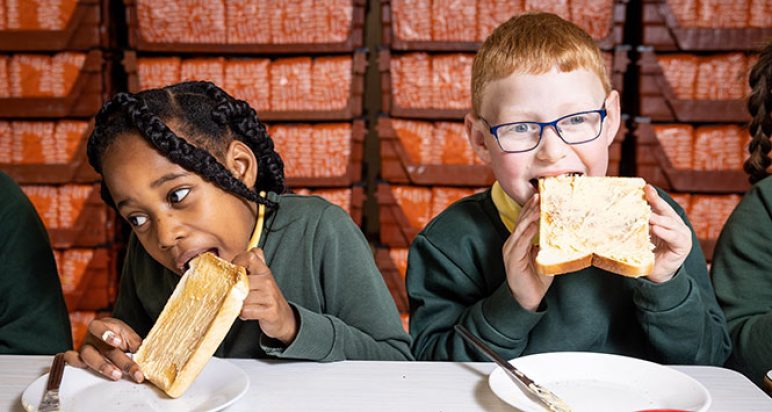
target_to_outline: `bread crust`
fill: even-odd
[[[162,376],[157,375],[149,368],[143,368],[146,354],[149,350],[146,345],[154,345],[153,327],[134,357],[134,361],[138,364],[148,380],[174,399],[181,396],[192,383],[206,365],[230,329],[234,321],[240,312],[244,301],[249,291],[249,285],[246,271],[243,267],[232,265],[209,253],[205,253],[198,258],[220,260],[220,266],[225,268],[229,272],[223,275],[234,276],[236,280],[227,293],[219,309],[197,343],[197,345],[186,362],[179,370],[171,383]],[[164,319],[164,313],[172,301],[183,297],[181,292],[184,288],[188,278],[187,276],[183,276],[158,319],[157,324]],[[229,265],[223,266],[222,261]],[[147,374],[144,369],[148,369]]]
[[[537,257],[535,261],[536,272],[541,275],[551,276],[569,273],[583,269],[592,265],[593,257],[592,253],[573,260],[563,261],[559,263],[550,264],[546,264],[539,261]]]
[[[638,265],[634,265],[595,254],[593,254],[592,265],[616,274],[635,278],[649,275],[653,272],[654,262],[653,260],[642,266]]]

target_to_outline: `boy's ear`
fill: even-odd
[[[604,133],[606,140],[607,147],[611,145],[616,137],[621,124],[620,103],[620,99],[619,94],[616,90],[612,90],[606,99],[605,104],[607,114],[605,127],[604,128]]]
[[[486,131],[481,129],[482,120],[477,116],[471,112],[464,117],[464,123],[467,137],[471,146],[475,153],[482,162],[487,165],[491,163],[491,157],[485,141],[486,135]]]
[[[245,184],[249,188],[254,187],[259,172],[258,167],[258,162],[252,150],[244,143],[238,140],[233,140],[229,145],[225,155],[225,165],[234,176]]]

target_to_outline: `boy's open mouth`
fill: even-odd
[[[538,182],[539,178],[544,177],[554,177],[552,176],[542,176],[534,178],[533,178],[529,180],[529,182],[536,191],[538,192],[539,188]],[[585,173],[577,172],[572,172],[568,173],[565,173],[559,176],[583,176],[584,174]]]

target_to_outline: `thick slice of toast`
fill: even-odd
[[[147,379],[173,398],[181,396],[199,374],[224,338],[238,315],[249,290],[249,286],[245,269],[225,261],[210,253],[205,253],[190,261],[190,267],[182,277],[156,322],[133,358]]]
[[[649,235],[649,219],[652,213],[644,194],[645,180],[637,178],[566,176],[539,179],[540,203],[540,226],[539,230],[540,248],[535,262],[537,272],[544,275],[553,275],[573,272],[592,265],[623,276],[637,277],[651,274],[654,263],[653,245]]]

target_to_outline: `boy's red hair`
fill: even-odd
[[[475,57],[472,68],[472,95],[473,113],[479,117],[482,95],[488,83],[508,76],[516,72],[531,74],[544,74],[556,66],[560,71],[567,72],[582,68],[595,72],[601,81],[607,94],[611,91],[611,86],[600,50],[590,36],[578,26],[551,13],[526,13],[512,18],[498,26],[487,38]]]

